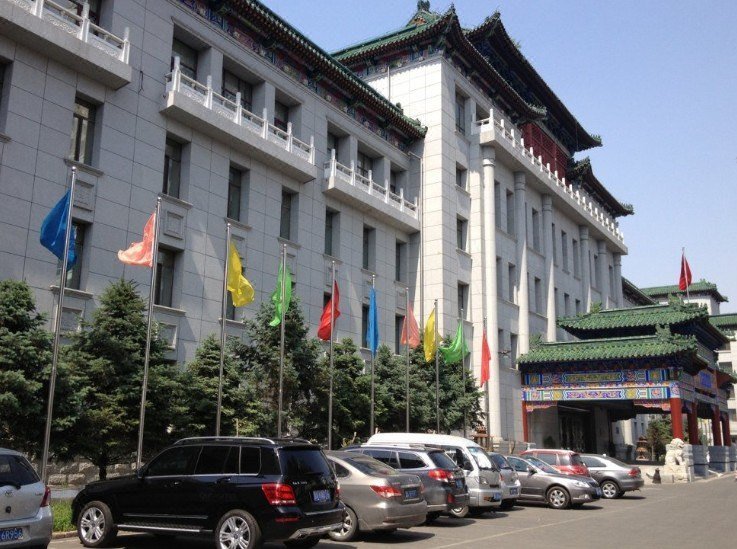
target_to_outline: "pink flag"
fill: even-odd
[[[143,231],[143,241],[132,243],[127,250],[122,250],[118,252],[118,259],[122,262],[128,265],[152,267],[155,221],[156,215],[154,211],[147,222]]]
[[[410,304],[408,312],[405,317],[401,334],[400,344],[406,345],[409,338],[409,343],[411,347],[417,347],[420,343],[420,335],[418,325],[411,306]],[[408,335],[408,326],[409,328],[409,336]]]

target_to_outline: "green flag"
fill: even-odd
[[[438,347],[443,356],[446,364],[450,364],[461,361],[469,352],[467,345],[463,336],[463,329],[461,324],[459,324],[455,338],[448,347]]]
[[[274,318],[270,321],[269,325],[273,327],[279,325],[281,321],[282,309],[283,306],[284,315],[286,315],[291,301],[292,289],[292,278],[288,267],[286,267],[286,275],[284,296],[284,300],[282,303],[282,281],[284,274],[282,270],[282,265],[280,264],[276,287],[271,296],[271,300],[275,307],[275,311]]]

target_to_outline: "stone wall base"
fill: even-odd
[[[67,486],[76,487],[83,487],[88,483],[94,481],[99,480],[99,469],[89,461],[80,459],[69,462],[53,462],[48,465],[48,485],[55,487]],[[107,477],[112,478],[135,473],[135,463],[129,464],[117,464],[109,466],[107,470]],[[39,471],[39,462],[33,463]]]

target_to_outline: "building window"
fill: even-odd
[[[282,191],[281,211],[280,224],[280,238],[288,240],[293,240],[293,233],[296,226],[296,216],[297,194],[284,189]]]
[[[401,343],[401,336],[403,325],[404,319],[404,315],[395,315],[395,328],[394,332],[395,338],[395,354],[402,354],[402,350],[403,345]]]
[[[468,221],[464,219],[459,217],[457,220],[457,246],[459,250],[467,251],[467,241]]]
[[[363,230],[362,255],[362,266],[364,269],[374,271],[375,269],[375,229],[364,225]]]
[[[534,312],[542,315],[543,307],[543,301],[542,282],[540,278],[534,277],[533,280],[533,290]]]
[[[324,253],[329,256],[338,257],[337,250],[337,244],[338,216],[339,215],[337,211],[326,209],[325,226],[325,242]]]
[[[558,266],[558,251],[557,253],[558,248],[556,236],[556,226],[553,222],[551,225],[551,231],[553,236],[552,239],[552,247],[553,261],[554,265]]]
[[[600,258],[599,254],[593,254],[593,263],[592,278],[593,284],[592,282],[592,287],[600,289],[600,282],[601,282],[600,278],[601,274],[600,269]]]
[[[539,211],[533,208],[531,216],[532,216],[532,241],[534,250],[540,252],[541,250],[540,225],[540,215]]]
[[[458,317],[464,320],[467,318],[468,312],[468,307],[469,285],[464,283],[459,282],[457,287],[458,299]]]
[[[361,344],[362,348],[368,348],[367,332],[368,328],[369,314],[369,306],[365,304],[362,307],[362,313],[361,336]]]
[[[495,222],[496,228],[501,229],[502,227],[502,221],[501,217],[502,213],[501,202],[501,185],[498,181],[494,181],[494,196],[495,218]]]
[[[155,304],[167,307],[172,307],[175,272],[176,257],[177,253],[173,251],[165,249],[159,249],[158,255],[156,279],[155,298]]]
[[[460,188],[466,190],[467,188],[467,175],[468,173],[466,169],[456,166],[456,185]]]
[[[395,280],[397,281],[404,282],[406,279],[406,266],[405,268],[406,260],[405,261],[407,244],[401,241],[397,240],[395,246]]]
[[[514,264],[510,263],[508,265],[508,285],[507,300],[511,303],[515,302],[516,273],[516,268]]]
[[[394,170],[390,170],[389,187],[390,192],[396,195],[398,194],[398,173]]]
[[[179,40],[174,38],[172,44],[171,69],[173,70],[175,57],[180,57],[180,69],[182,74],[196,81],[197,75],[198,51]]]
[[[506,191],[506,216],[507,214],[506,232],[510,235],[515,235],[515,214],[514,193],[510,191]]]
[[[339,143],[340,141],[338,136],[328,131],[327,138],[327,154],[328,158],[332,158],[332,152],[335,151],[336,160],[339,156]]]
[[[518,344],[518,335],[511,332],[510,337],[510,355],[511,367],[517,369]]]
[[[370,174],[373,168],[373,159],[361,152],[357,153],[356,171],[358,174],[368,179]]]
[[[559,303],[558,294],[558,289],[556,286],[554,289],[554,310],[555,318],[558,318],[560,315]]]
[[[561,244],[562,264],[562,268],[565,272],[569,272],[569,262],[568,241],[568,237],[566,231],[561,231]],[[574,241],[574,251],[575,249],[575,239]]]
[[[4,64],[0,63],[0,107],[2,107],[4,96],[3,97],[4,86],[6,74],[9,64]]]
[[[180,198],[181,190],[181,171],[182,145],[170,138],[166,138],[163,180],[163,193],[176,198]]]
[[[227,70],[223,70],[222,85],[222,94],[225,98],[235,102],[237,93],[241,93],[241,106],[248,111],[252,111],[252,105],[253,87],[250,83],[239,78],[234,74]]]
[[[73,120],[70,151],[69,155],[71,159],[86,164],[91,165],[92,161],[92,151],[95,123],[96,107],[88,102],[77,98],[74,105]]]
[[[573,264],[573,273],[576,278],[580,278],[581,274],[580,253],[579,246],[579,242],[573,238],[572,242]],[[567,257],[565,260],[565,267],[567,270]]]
[[[245,221],[247,217],[248,205],[248,189],[247,174],[236,168],[230,166],[229,173],[228,188],[227,211],[227,218],[239,221]]]
[[[289,107],[283,103],[275,100],[274,121],[274,126],[284,131],[288,131],[289,115]]]
[[[566,317],[570,317],[571,315],[570,300],[570,296],[568,293],[564,293],[564,314]]]
[[[496,259],[496,282],[497,286],[496,290],[496,294],[498,298],[503,299],[504,294],[503,291],[503,285],[502,262],[501,257],[497,256]]]
[[[608,269],[609,291],[612,301],[615,301],[616,291],[616,285],[614,280],[614,276],[613,267],[610,265]]]
[[[65,281],[66,288],[81,290],[81,278],[82,266],[84,262],[84,258],[85,242],[87,234],[87,225],[77,221],[72,221],[72,230],[75,231],[75,247],[76,261],[73,267],[67,271],[66,282]],[[62,267],[62,262],[60,259],[57,265],[57,275],[60,274]]]
[[[581,300],[577,299],[575,301],[575,313],[578,315],[582,313],[582,304]]]
[[[456,130],[461,134],[465,135],[466,131],[466,110],[465,106],[466,98],[456,92],[455,103],[455,120]]]

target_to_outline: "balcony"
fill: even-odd
[[[352,167],[346,167],[335,160],[334,151],[331,160],[325,163],[324,169],[325,185],[325,194],[364,210],[370,207],[370,213],[388,224],[405,232],[412,233],[420,230],[419,215],[417,203],[406,200],[401,192],[399,196],[372,180],[370,171],[369,177],[365,177],[360,174]]]
[[[89,15],[89,6],[85,3],[81,16],[76,12],[50,0],[0,0],[0,34],[7,36],[28,47],[114,89],[118,89],[132,81],[132,71],[128,62],[130,46],[128,39],[128,28],[125,29],[123,39],[91,22]]]
[[[546,192],[552,191],[557,198],[559,205],[564,205],[588,221],[599,234],[606,238],[620,250],[626,252],[623,233],[619,228],[618,222],[601,208],[595,200],[583,189],[574,189],[572,185],[566,182],[565,177],[560,178],[557,171],[551,171],[549,164],[543,163],[541,155],[535,156],[533,148],[525,146],[524,140],[511,124],[492,110],[489,118],[475,121],[471,133],[479,136],[480,144],[498,144],[496,154],[516,163],[533,176],[544,186]]]
[[[166,75],[165,105],[161,112],[170,117],[193,127],[215,139],[225,143],[285,173],[289,176],[303,183],[317,179],[317,169],[314,164],[314,141],[312,137],[309,144],[293,136],[291,122],[286,132],[268,122],[266,108],[263,117],[259,117],[242,107],[240,94],[232,101],[214,92],[209,75],[205,85],[183,74],[180,69],[179,58],[175,57],[174,71]]]

